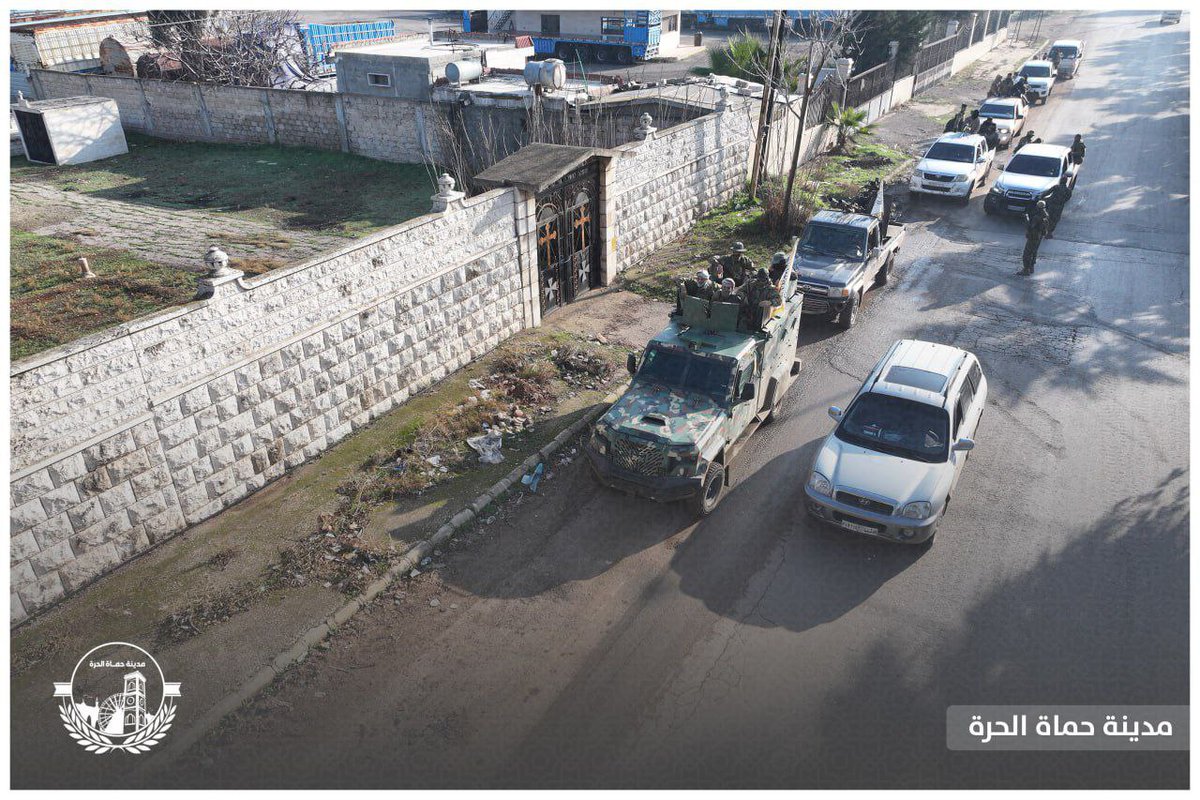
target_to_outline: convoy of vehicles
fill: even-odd
[[[906,232],[902,224],[890,222],[884,209],[882,188],[870,215],[823,210],[813,216],[797,244],[793,266],[799,277],[804,295],[803,312],[824,317],[828,321],[836,321],[843,330],[854,326],[866,292],[872,287],[886,284]]]
[[[902,340],[895,343],[870,373],[845,411],[834,405],[828,412],[838,425],[826,438],[816,456],[804,490],[810,515],[853,532],[906,543],[931,543],[975,442],[973,438],[986,403],[987,383],[977,358],[967,351],[945,345],[914,340]]]
[[[996,124],[999,137],[999,148],[1003,149],[1009,146],[1023,129],[1028,112],[1028,105],[1024,97],[993,97],[985,100],[979,108],[979,117],[992,119]]]
[[[984,210],[986,214],[1007,213],[1026,214],[1038,200],[1043,200],[1060,181],[1063,174],[1069,175],[1069,185],[1073,188],[1077,177],[1078,165],[1071,162],[1068,147],[1043,143],[1025,145],[1010,160],[985,197]]]
[[[793,246],[790,265],[779,283],[783,300],[760,329],[747,329],[736,304],[683,297],[680,314],[649,343],[640,361],[630,354],[631,386],[597,423],[584,449],[599,480],[608,486],[659,501],[686,500],[698,515],[711,514],[729,484],[730,465],[754,431],[777,415],[784,395],[801,368],[795,356],[801,315],[819,315],[845,329],[853,326],[867,290],[887,283],[907,231],[893,221],[881,186],[868,213],[824,209],[813,216]],[[849,531],[901,543],[931,543],[972,449],[987,397],[987,383],[977,356],[964,350],[931,342],[904,340],[895,342],[865,380],[845,411],[834,405],[828,412],[837,424],[815,455],[804,489],[806,509],[813,518]],[[1026,214],[1066,177],[1073,188],[1079,168],[1062,145],[1028,142],[1011,157],[983,200],[986,214]],[[910,179],[910,196],[946,195],[967,203],[974,189],[985,184],[997,157],[982,135],[962,132],[943,134],[927,149]],[[1029,112],[1025,97],[991,97],[980,106],[980,115],[996,121],[1000,146],[1010,145],[1023,129]],[[1051,60],[1032,60],[1021,67],[1034,95],[1047,99],[1055,82]],[[1058,40],[1050,51],[1063,77],[1075,76],[1084,51],[1081,40]],[[872,190],[848,207],[866,210]]]
[[[1026,95],[1036,102],[1040,101],[1043,105],[1047,102],[1055,82],[1055,72],[1053,62],[1046,60],[1028,60],[1019,70],[1018,75],[1026,78],[1027,88]]]
[[[910,193],[915,199],[921,194],[928,194],[954,197],[964,204],[968,203],[973,189],[984,184],[992,168],[995,152],[988,147],[985,138],[979,135],[966,133],[950,133],[939,137],[916,166],[910,180]]]
[[[1057,78],[1068,79],[1075,77],[1078,72],[1079,66],[1083,58],[1084,44],[1081,40],[1066,39],[1054,41],[1048,52],[1048,58],[1053,62],[1057,59],[1058,66],[1056,73]]]
[[[685,500],[700,517],[712,513],[729,483],[731,466],[747,440],[759,426],[772,420],[802,365],[796,356],[802,299],[793,271],[787,269],[780,282],[781,304],[772,310],[761,328],[746,323],[739,304],[710,301],[688,296],[681,299],[681,313],[647,345],[639,362],[631,352],[628,366],[633,377],[628,389],[597,422],[584,450],[598,479],[607,486],[659,501]]]

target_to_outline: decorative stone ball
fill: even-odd
[[[216,245],[209,247],[204,259],[204,261],[209,270],[209,277],[221,277],[230,274],[228,255]]]

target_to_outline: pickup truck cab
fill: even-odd
[[[867,291],[872,287],[886,285],[905,234],[904,225],[890,222],[884,210],[884,198],[881,190],[869,215],[823,210],[812,217],[796,246],[793,267],[799,278],[804,297],[803,310],[805,314],[821,315],[830,321],[836,320],[841,328],[848,329],[856,323],[859,308]]]
[[[954,197],[967,204],[974,189],[984,184],[993,165],[994,151],[988,148],[986,140],[980,135],[965,133],[950,133],[938,138],[917,165],[910,179],[910,194],[916,199],[921,193]]]
[[[1078,71],[1084,50],[1084,43],[1080,40],[1064,39],[1055,41],[1051,46],[1048,52],[1049,58],[1053,64],[1054,59],[1058,58],[1057,78],[1062,79],[1074,78]]]
[[[1169,11],[1163,11],[1160,18],[1160,25],[1171,24],[1177,24],[1181,22],[1181,16],[1182,12],[1179,10],[1173,10]]]
[[[606,486],[661,502],[686,501],[698,516],[713,512],[730,480],[732,463],[755,430],[773,419],[802,364],[796,357],[803,299],[793,271],[787,270],[777,285],[783,302],[771,310],[761,329],[750,329],[739,316],[740,304],[711,301],[689,296],[681,298],[681,313],[647,344],[640,361],[630,352],[628,367],[633,376],[630,387],[597,422],[584,448],[596,478]]]
[[[807,509],[814,518],[852,532],[903,543],[930,543],[948,506],[969,455],[986,404],[987,384],[977,357],[967,351],[946,345],[914,340],[896,341],[868,376],[845,411],[834,405],[828,412],[838,425],[827,437],[815,457],[804,489]]]
[[[1027,82],[1027,94],[1044,105],[1048,99],[1055,82],[1054,66],[1052,62],[1047,60],[1029,60],[1018,70],[1018,75],[1025,77]]]
[[[1010,160],[985,197],[984,210],[986,214],[1005,213],[1025,214],[1057,184],[1063,174],[1068,174],[1070,186],[1074,187],[1080,165],[1072,163],[1069,158],[1069,147],[1042,143],[1025,145]]]
[[[1023,128],[1028,114],[1028,105],[1024,97],[994,97],[984,100],[979,109],[979,116],[994,119],[999,137],[999,148],[1007,148],[1017,137]]]

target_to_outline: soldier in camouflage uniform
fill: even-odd
[[[697,297],[710,302],[715,297],[717,290],[716,285],[711,281],[707,270],[702,269],[695,272],[695,277],[682,281],[677,288],[675,315],[682,314],[683,300],[685,296]]]
[[[1051,193],[1046,198],[1046,209],[1048,213],[1048,222],[1046,238],[1052,238],[1065,206],[1072,196],[1073,191],[1069,184],[1069,177],[1064,174]]]
[[[726,278],[722,280],[720,288],[715,299],[717,302],[741,304],[742,299],[738,292],[736,285],[731,278]]]
[[[770,277],[766,269],[760,268],[752,279],[742,286],[740,292],[743,300],[742,305],[742,316],[748,328],[761,331],[772,308],[782,303],[781,294],[771,281]]]
[[[775,253],[772,257],[769,273],[770,280],[777,285],[787,272],[787,255],[781,251]]]
[[[1048,231],[1049,219],[1045,200],[1038,200],[1034,210],[1027,214],[1026,244],[1022,255],[1023,269],[1016,275],[1028,276],[1033,274],[1040,243]]]
[[[746,255],[746,248],[742,242],[734,242],[728,255],[717,259],[722,264],[724,271],[724,277],[732,278],[737,285],[741,286],[751,277],[754,268],[752,262]]]

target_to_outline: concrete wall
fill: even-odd
[[[428,101],[430,97],[430,88],[437,79],[445,77],[445,66],[456,60],[479,60],[467,58],[463,53],[426,54],[410,56],[402,56],[394,54],[347,50],[336,55],[337,91],[344,93],[356,93],[379,97],[392,97],[418,101]],[[367,78],[369,73],[389,75],[391,85],[387,87],[372,85]]]
[[[517,191],[503,188],[452,205],[448,212],[420,217],[319,259],[249,279],[220,284],[212,297],[125,324],[14,364],[11,369],[11,549],[12,621],[17,622],[165,538],[219,512],[485,352],[528,324],[530,298],[515,229]]]
[[[172,140],[272,144],[344,151],[388,161],[422,163],[427,148],[436,151],[436,141],[425,136],[429,104],[391,97],[208,85],[114,76],[88,75],[37,70],[31,74],[39,99],[86,95],[112,98],[118,104],[124,129]]]
[[[667,241],[683,233],[702,215],[726,202],[745,184],[753,142],[753,128],[758,106],[734,97],[728,110],[713,113],[670,129],[651,134],[649,138],[617,148],[623,154],[615,160],[608,190],[612,198],[612,212],[615,217],[615,232],[610,228],[608,245],[618,270],[623,270],[647,256]]]

